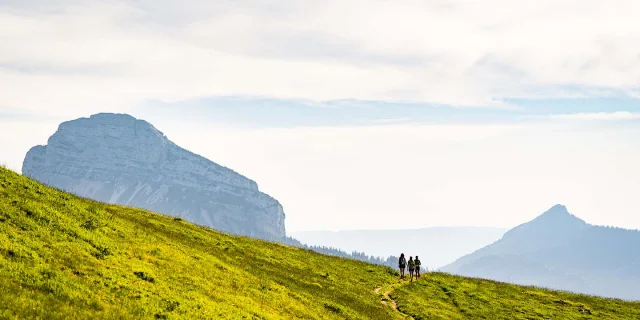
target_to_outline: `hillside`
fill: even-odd
[[[132,208],[99,203],[56,190],[0,167],[0,291],[0,319],[64,319],[68,318],[175,319],[294,319],[395,319],[411,313],[415,319],[438,318],[483,317],[492,312],[490,318],[510,318],[515,312],[530,319],[541,319],[550,314],[565,319],[579,314],[585,318],[601,318],[632,319],[640,317],[640,304],[580,296],[431,273],[416,283],[398,282],[396,272],[391,269],[254,239],[224,234],[211,229],[190,224],[179,219]],[[488,309],[499,303],[501,308]],[[391,308],[396,303],[400,312]]]
[[[195,319],[246,318],[270,319],[289,318],[324,318],[389,319],[391,310],[382,306],[372,289],[395,279],[395,273],[390,269],[361,262],[317,254],[310,251],[238,236],[232,236],[169,217],[142,210],[98,203],[55,190],[5,169],[0,169],[0,293],[12,292],[0,295],[0,319],[11,317],[26,319],[38,317],[47,319],[66,318],[171,318],[178,317]]]
[[[640,232],[636,230],[629,230],[591,225],[571,214],[561,205],[556,205],[533,220],[509,230],[500,240],[473,253],[463,257],[440,270],[464,276],[485,278],[519,284],[539,286],[582,293],[633,300],[640,300],[640,292],[637,286],[640,281]]]
[[[490,319],[494,320],[541,319],[640,319],[640,303],[625,302],[595,297],[507,284],[488,280],[466,278],[440,273],[430,273],[426,281],[421,281],[398,287],[390,296],[397,301],[398,307],[401,311],[418,319]]]

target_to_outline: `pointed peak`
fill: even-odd
[[[533,220],[538,221],[545,220],[543,221],[566,222],[572,221],[574,222],[585,223],[584,221],[569,212],[565,206],[561,204],[557,204]]]
[[[556,204],[544,213],[545,214],[549,213],[564,214],[569,214],[568,210],[567,210],[566,206],[565,206],[561,204]]]
[[[541,242],[543,238],[550,239],[561,238],[573,232],[578,232],[582,229],[591,226],[584,221],[569,212],[564,205],[559,204],[552,207],[548,210],[534,219],[518,226],[508,231],[503,237],[503,239],[529,239],[526,241],[534,241],[530,239],[537,239]]]

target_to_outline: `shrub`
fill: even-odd
[[[94,254],[95,257],[99,259],[104,259],[108,256],[111,255],[111,252],[109,248],[107,247],[100,246],[96,246],[97,252],[95,253]]]
[[[156,282],[155,281],[155,279],[149,275],[144,272],[140,271],[136,271],[135,273],[134,271],[134,275],[142,280],[152,283]]]
[[[100,224],[98,220],[96,218],[92,217],[87,220],[81,225],[84,229],[91,231],[95,230],[99,228],[100,228]]]
[[[338,313],[338,314],[342,312],[342,309],[340,307],[330,303],[325,303],[324,306],[327,310],[332,311],[330,312]]]

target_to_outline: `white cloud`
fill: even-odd
[[[240,94],[318,100],[347,98],[397,100],[413,100],[456,105],[497,105],[496,98],[524,96],[561,95],[565,85],[632,91],[640,86],[640,4],[636,1],[554,1],[516,2],[504,0],[474,1],[374,1],[348,0],[317,2],[282,1],[275,5],[266,5],[259,1],[190,1],[189,5],[176,1],[46,1],[8,2],[0,12],[0,87],[4,88],[0,106],[54,113],[77,114],[79,110],[91,112],[113,108],[127,108],[145,99],[180,100],[203,96]]]
[[[548,116],[552,119],[557,120],[635,120],[640,119],[640,113],[636,112],[618,111],[614,112],[604,112],[584,113],[562,114],[556,114]]]
[[[375,119],[366,121],[372,124],[392,124],[406,122],[408,122],[412,119],[404,117],[402,118],[395,118]]]

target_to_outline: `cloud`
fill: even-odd
[[[640,113],[636,112],[620,111],[614,112],[604,112],[584,113],[564,114],[560,114],[550,115],[549,117],[554,120],[636,120],[640,119]]]
[[[52,113],[76,114],[81,111],[94,112],[113,108],[126,109],[146,99],[174,101],[219,95],[247,95],[294,99],[323,100],[346,99],[417,101],[458,106],[503,106],[502,99],[521,97],[560,97],[567,86],[581,87],[587,95],[599,95],[602,88],[634,92],[640,87],[640,53],[639,2],[632,0],[619,0],[615,6],[605,1],[549,0],[521,3],[504,0],[472,1],[454,0],[408,1],[386,1],[336,0],[317,2],[287,0],[267,5],[261,1],[190,1],[188,6],[176,1],[3,1],[0,5],[0,42],[5,44],[0,52],[0,83],[3,90],[0,105]]]
[[[406,122],[410,121],[412,119],[404,117],[406,118],[392,118],[380,119],[376,119],[368,120],[369,123],[374,124],[390,124]]]

